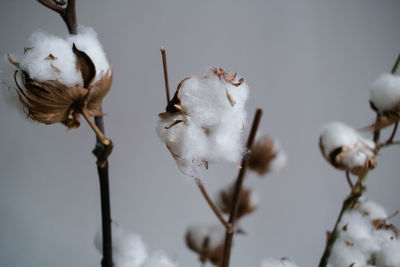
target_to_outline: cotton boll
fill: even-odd
[[[78,34],[69,36],[68,41],[71,48],[74,43],[78,49],[86,53],[90,58],[93,62],[96,68],[96,74],[95,81],[97,81],[104,77],[104,76],[110,68],[110,65],[107,59],[104,51],[101,44],[97,38],[97,34],[93,28],[89,27],[81,26],[81,24],[78,28]]]
[[[331,123],[325,126],[320,136],[320,148],[323,155],[326,159],[328,161],[336,168],[350,171],[354,174],[359,175],[364,173],[375,166],[374,151],[375,145],[373,141],[365,138],[352,128],[340,122],[334,122],[336,123]]]
[[[34,80],[41,81],[56,80],[68,86],[72,86],[76,84],[82,84],[82,78],[81,73],[76,69],[75,56],[72,50],[72,46],[64,39],[42,32],[36,32],[31,35],[24,54],[20,63],[20,67],[29,74],[29,77]]]
[[[400,76],[395,75],[391,74],[381,74],[372,84],[370,94],[370,100],[377,109],[381,112],[389,111],[390,110],[395,110],[399,108],[400,100]]]
[[[242,80],[228,74],[224,70],[212,68],[206,76],[195,76],[184,80],[178,85],[178,89],[174,97],[167,106],[167,112],[160,114],[160,119],[157,128],[157,133],[161,140],[164,141],[184,174],[195,177],[200,166],[206,166],[211,163],[223,160],[233,162],[238,162],[244,154],[244,147],[242,136],[246,114],[244,108],[248,93],[248,87]]]
[[[294,262],[289,259],[285,258],[279,259],[270,258],[272,259],[266,259],[261,262],[260,267],[297,267],[297,266]]]
[[[390,242],[387,243],[375,256],[377,266],[382,267],[399,267],[400,265],[400,241],[399,239],[395,239]]]
[[[248,163],[249,169],[256,171],[259,175],[263,175],[269,172],[277,172],[284,168],[287,161],[287,157],[285,152],[281,150],[279,143],[267,136],[263,136],[260,138],[258,138],[256,142],[253,146],[249,155]]]
[[[360,250],[356,246],[341,238],[336,240],[331,251],[331,254],[328,260],[329,264],[333,267],[346,267],[350,266],[355,267],[362,267],[367,266],[367,262],[370,255]]]
[[[168,256],[162,251],[157,251],[153,253],[152,253],[140,267],[175,267],[179,266],[175,262],[168,258]]]
[[[361,201],[359,207],[358,205],[358,210],[362,213],[369,217],[371,220],[378,219],[384,219],[388,217],[388,216],[384,208],[375,202],[370,200],[365,200],[367,201]]]
[[[135,233],[127,232],[118,225],[114,223],[112,225],[112,237],[113,259],[116,267],[138,267],[146,260],[147,256],[147,251],[146,247],[144,243],[139,235]],[[95,237],[95,245],[99,252],[102,253],[102,235],[99,231]]]
[[[208,247],[208,250],[213,250],[220,246],[224,241],[225,235],[225,231],[224,227],[219,224],[208,225],[204,224],[195,224],[188,227],[186,236],[189,244],[189,239],[192,246],[198,251],[202,251],[205,240],[208,239],[207,243]]]

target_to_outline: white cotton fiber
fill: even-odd
[[[82,84],[82,77],[80,73],[76,68],[75,60],[75,56],[72,50],[72,46],[65,40],[59,37],[39,31],[32,34],[27,45],[27,49],[22,58],[19,66],[28,73],[31,79],[39,81],[56,80],[68,86],[72,86],[76,84]]]
[[[357,131],[343,123],[335,122],[325,126],[320,136],[320,143],[322,152],[327,160],[336,166],[338,165],[342,167],[350,169],[359,167],[361,168],[367,164],[374,156],[374,151],[375,145],[373,141],[363,137]],[[340,153],[335,158],[331,160],[331,153],[340,148],[342,148]],[[331,162],[333,160],[336,162]]]
[[[344,214],[338,226],[340,230],[339,238],[346,241],[351,243],[355,248],[365,253],[371,253],[375,251],[379,250],[379,244],[377,244],[373,238],[373,226],[369,218],[365,216],[358,211],[354,210]],[[345,230],[342,229],[345,228]]]
[[[153,253],[152,253],[140,267],[176,267],[178,266],[175,261],[171,260],[163,251],[157,251]]]
[[[392,110],[399,108],[400,100],[400,76],[395,75],[391,74],[381,74],[372,84],[370,94],[370,100],[375,106],[378,110],[382,112]]]
[[[297,266],[294,262],[289,259],[285,258],[279,259],[272,258],[268,259],[264,259],[259,266],[262,267],[297,267]]]
[[[89,27],[81,26],[81,24],[78,28],[78,35],[71,35],[68,39],[70,46],[74,43],[78,49],[85,52],[90,58],[94,64],[96,68],[96,74],[95,81],[99,80],[106,74],[110,67],[110,65],[108,61],[102,46],[97,37],[97,34],[93,28]]]
[[[76,69],[76,57],[72,50],[73,44],[75,44],[78,50],[85,52],[90,58],[94,64],[96,69],[96,74],[95,81],[100,80],[106,73],[110,69],[110,65],[100,43],[97,38],[97,34],[92,28],[80,26],[78,29],[78,34],[69,36],[65,39],[40,31],[32,34],[25,49],[25,52],[20,61],[20,68],[29,74],[29,78],[42,82],[50,80],[56,80],[68,86],[83,85],[82,74]]]
[[[112,234],[113,260],[115,264],[114,267],[139,267],[143,263],[144,263],[148,256],[146,246],[138,234],[126,231],[116,224],[114,222],[112,225]],[[102,235],[100,231],[96,234],[94,243],[99,252],[102,253]]]
[[[388,216],[384,208],[375,202],[370,200],[368,200],[360,202],[360,207],[359,205],[358,209],[372,220],[375,219],[384,219]]]
[[[182,112],[162,114],[157,127],[157,133],[161,140],[164,141],[176,160],[181,170],[187,175],[194,176],[199,166],[223,160],[233,162],[238,162],[241,158],[244,152],[244,145],[242,139],[242,134],[246,117],[245,106],[248,95],[248,86],[243,82],[238,84],[238,86],[232,85],[240,80],[236,79],[230,82],[216,73],[213,67],[206,76],[195,76],[187,79],[182,82],[177,95],[179,99]],[[176,124],[173,122],[184,121]]]
[[[333,246],[331,254],[328,260],[330,267],[346,267],[351,265],[353,267],[359,267],[372,266],[366,264],[373,262],[372,259],[376,259],[375,267],[400,267],[400,241],[396,237],[396,233],[391,229],[375,225],[376,219],[386,215],[386,212],[379,205],[372,201],[361,200],[357,208],[345,213],[342,217],[338,225],[339,235]],[[383,220],[382,223],[388,223]]]
[[[400,265],[400,241],[399,239],[395,239],[390,242],[389,242],[384,246],[380,252],[375,255],[376,259],[376,262],[377,266],[382,267],[399,267]]]
[[[225,238],[225,229],[222,225],[218,224],[206,225],[208,224],[196,224],[189,226],[187,231],[187,235],[191,242],[194,247],[200,252],[203,248],[204,242],[208,237],[208,250],[211,251],[215,249],[223,243]]]
[[[340,238],[335,242],[330,255],[329,260],[329,264],[333,267],[347,267],[354,263],[353,267],[366,267],[369,255],[361,251],[353,245]]]
[[[284,150],[283,151],[280,144],[277,140],[273,140],[273,150],[275,151],[276,155],[271,161],[269,164],[269,171],[276,173],[280,171],[286,166],[288,159],[287,155]]]

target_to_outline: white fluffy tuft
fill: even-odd
[[[80,26],[78,29],[78,34],[69,36],[65,39],[40,31],[32,34],[29,40],[24,53],[20,61],[20,68],[28,73],[30,78],[42,82],[50,80],[56,80],[68,86],[83,85],[81,73],[76,69],[76,58],[72,50],[73,42],[78,49],[86,53],[94,63],[96,70],[96,74],[95,81],[101,79],[109,69],[110,65],[100,43],[97,38],[97,34],[92,28]]]
[[[161,251],[157,251],[153,253],[152,253],[140,267],[177,267],[177,266],[176,262],[169,259],[165,252]]]
[[[112,235],[113,259],[116,267],[137,267],[144,263],[148,256],[146,246],[139,235],[135,233],[128,232],[123,229],[119,226],[113,222],[112,227]],[[100,231],[96,234],[94,243],[99,252],[102,253],[102,236]]]
[[[297,267],[297,266],[294,262],[289,259],[285,258],[279,259],[272,258],[268,259],[265,259],[261,262],[260,267]]]
[[[395,75],[391,74],[381,74],[372,84],[370,94],[370,100],[375,106],[378,110],[382,112],[392,110],[399,108],[400,100],[400,76]]]

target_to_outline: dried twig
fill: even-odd
[[[207,192],[200,178],[195,178],[195,181],[200,190],[210,207],[213,211],[217,217],[220,221],[225,227],[227,229],[231,227],[231,225],[226,221],[221,212],[212,200],[208,193]]]
[[[169,86],[168,75],[167,62],[165,49],[166,48],[162,47],[160,49],[162,55],[163,67],[165,83],[166,95],[167,101],[167,105],[170,101],[170,93]]]

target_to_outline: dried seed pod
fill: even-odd
[[[220,225],[206,225],[199,224],[190,226],[187,230],[185,238],[188,247],[199,255],[199,260],[203,263],[210,261],[214,265],[219,267],[222,262],[224,247],[224,242],[225,232],[224,228]]]
[[[239,197],[238,205],[237,218],[240,218],[245,215],[252,213],[257,207],[259,203],[259,195],[255,192],[247,188],[243,187],[240,192]],[[220,209],[223,213],[230,214],[233,203],[234,186],[231,186],[226,189],[222,190],[218,193],[216,202]]]
[[[278,149],[276,142],[267,136],[263,136],[253,145],[248,156],[248,165],[249,169],[256,171],[259,175],[263,175],[271,171],[277,171],[283,168],[286,163],[286,154]]]

